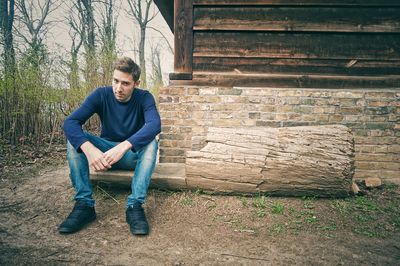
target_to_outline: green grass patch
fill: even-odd
[[[267,202],[267,198],[264,196],[259,196],[254,198],[253,197],[252,205],[254,208],[265,209],[266,207]]]
[[[248,208],[249,204],[248,198],[247,198],[243,196],[242,196],[240,197],[239,198],[240,202],[241,201],[243,207]]]
[[[181,200],[181,202],[180,200],[182,206],[192,206],[194,205],[194,201],[193,198],[186,194],[185,194],[183,198]]]
[[[271,205],[271,209],[273,214],[283,214],[285,207],[282,203],[276,202],[277,203],[272,203]]]
[[[279,235],[284,233],[285,231],[286,233],[286,228],[285,224],[281,223],[276,223],[278,224],[273,224],[269,229],[269,233],[272,235]]]

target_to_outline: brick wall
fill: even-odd
[[[185,162],[185,150],[200,150],[205,144],[205,135],[209,126],[222,127],[250,127],[254,126],[265,127],[285,127],[305,125],[341,124],[351,127],[355,136],[356,168],[355,178],[378,177],[387,183],[400,183],[400,90],[353,90],[297,89],[251,88],[247,87],[233,88],[203,87],[178,87],[171,86],[160,89],[159,107],[162,120],[162,132],[160,136],[160,162]]]

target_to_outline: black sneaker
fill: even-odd
[[[143,207],[139,203],[133,204],[135,205],[129,206],[126,210],[126,220],[130,227],[130,230],[132,234],[137,235],[147,235],[149,232],[149,226],[147,221],[146,218]]]
[[[76,232],[83,228],[83,227],[96,219],[96,215],[94,207],[91,207],[80,201],[76,201],[75,205],[72,211],[69,215],[59,227],[58,229],[59,233],[63,234],[67,234]]]

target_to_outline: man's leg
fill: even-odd
[[[95,202],[92,196],[92,187],[89,176],[89,168],[87,159],[84,153],[78,153],[69,141],[67,144],[67,158],[70,170],[70,174],[72,185],[74,186],[76,193],[74,198],[76,202],[74,207],[71,213],[59,227],[58,229],[60,233],[73,233],[79,230],[89,223],[96,219],[96,215],[94,207]],[[116,145],[116,144],[92,135],[90,134],[86,134],[90,142],[104,152]]]
[[[74,187],[76,192],[74,200],[83,202],[87,205],[93,207],[95,202],[92,196],[93,191],[90,179],[89,167],[88,162],[86,156],[83,152],[77,152],[73,146],[68,142],[67,145],[67,158],[70,170],[70,175],[72,184]],[[110,149],[118,144],[117,142],[112,142],[90,134],[89,133],[85,133],[86,136],[92,144],[102,151],[104,152]]]
[[[131,187],[132,193],[128,196],[127,207],[131,206],[136,203],[143,204],[145,200],[147,195],[147,191],[150,183],[152,174],[154,170],[156,162],[158,147],[158,143],[155,139],[139,151],[136,152],[137,158],[134,176],[132,180]]]
[[[131,232],[136,235],[145,235],[149,233],[149,228],[144,212],[142,205],[145,201],[152,174],[154,170],[155,166],[158,148],[158,143],[155,139],[140,151],[136,152],[137,158],[134,177],[132,181],[131,186],[132,193],[129,195],[127,203],[126,218],[128,223],[130,227]]]

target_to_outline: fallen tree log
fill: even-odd
[[[206,139],[207,143],[205,147],[199,151],[188,151],[186,161],[186,183],[189,188],[200,188],[206,191],[215,191],[227,193],[267,193],[273,195],[297,196],[338,197],[349,196],[354,172],[354,143],[353,136],[349,128],[341,125],[330,125],[328,126],[310,126],[279,128],[209,128]]]

